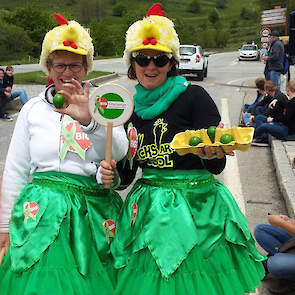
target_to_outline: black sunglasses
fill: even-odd
[[[152,57],[144,54],[138,53],[140,54],[132,55],[133,58],[139,66],[144,67],[148,66],[152,60],[157,67],[162,67],[169,63],[171,59],[171,57],[168,57],[167,54],[162,54],[155,56]]]

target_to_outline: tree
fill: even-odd
[[[104,5],[103,4],[102,0],[79,0],[78,5],[79,3],[78,8],[80,16],[80,19],[82,23],[89,23],[91,20],[96,19],[101,19],[104,13],[103,10]]]
[[[223,9],[227,8],[226,7],[226,0],[216,0],[216,8]]]
[[[218,21],[220,17],[219,18],[219,14],[217,10],[218,9],[213,9],[210,13],[208,19],[209,17],[209,21],[213,24],[214,24]]]
[[[188,7],[188,11],[194,13],[199,13],[201,9],[201,7],[200,0],[191,0],[190,2],[189,0]]]
[[[109,25],[103,21],[94,21],[89,24],[91,31],[91,35],[93,39],[93,42],[96,54],[104,56],[121,55],[124,49],[125,33],[125,28],[123,24],[117,24]]]
[[[256,18],[257,14],[258,13],[256,13],[250,9],[245,7],[243,7],[241,11],[240,15],[243,19],[247,20]]]
[[[124,15],[126,13],[127,9],[127,8],[123,2],[119,2],[113,6],[113,15],[116,16],[120,17]]]
[[[27,6],[19,8],[11,12],[4,14],[3,18],[4,22],[21,28],[25,31],[27,35],[32,41],[31,48],[29,54],[35,57],[39,57],[40,53],[41,46],[44,36],[56,23],[51,12],[43,11],[39,6],[33,5],[27,5]]]
[[[0,25],[0,61],[5,61],[15,59],[19,59],[30,54],[30,50],[32,46],[32,42],[27,33],[21,28],[17,26],[1,22]]]
[[[230,36],[229,37],[229,33],[224,30],[216,30],[215,34],[216,46],[218,48],[222,48],[226,47],[228,41]]]

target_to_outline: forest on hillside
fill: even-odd
[[[16,60],[29,57],[39,58],[41,43],[46,32],[57,25],[52,13],[58,12],[69,20],[74,19],[81,23],[85,28],[89,28],[94,44],[96,56],[121,56],[124,48],[125,33],[130,24],[143,17],[148,9],[155,1],[145,0],[67,0],[63,1],[57,0],[29,0],[11,0],[1,4],[0,12],[0,61]],[[197,43],[208,49],[231,50],[239,48],[242,43],[252,41],[259,42],[260,20],[260,11],[264,9],[271,9],[277,6],[286,7],[287,1],[273,0],[162,0],[163,7],[166,12],[166,16],[172,19],[174,23],[182,44],[192,44]],[[290,1],[289,11],[295,10],[295,1]],[[282,26],[277,30],[285,31]]]

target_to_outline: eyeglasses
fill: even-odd
[[[163,67],[168,63],[169,63],[172,57],[172,54],[167,54],[165,53],[155,56],[152,57],[141,53],[136,53],[136,52],[131,54],[133,58],[139,66],[144,67],[148,66],[152,60],[156,66],[159,67]]]
[[[81,71],[83,67],[84,64],[80,63],[66,64],[58,63],[54,64],[52,63],[51,65],[54,71],[60,73],[64,72],[68,66],[71,71],[76,73]]]

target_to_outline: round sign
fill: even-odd
[[[264,49],[268,48],[269,44],[267,42],[263,42],[265,43],[262,43],[261,47]]]
[[[91,93],[89,100],[89,107],[90,113],[94,120],[100,125],[107,126],[108,122],[112,122],[113,127],[124,124],[128,120],[131,115],[133,111],[133,100],[129,92],[123,87],[119,85],[115,84],[108,83],[100,86]]]
[[[271,32],[271,30],[269,28],[265,27],[261,29],[260,33],[261,37],[268,37]]]

